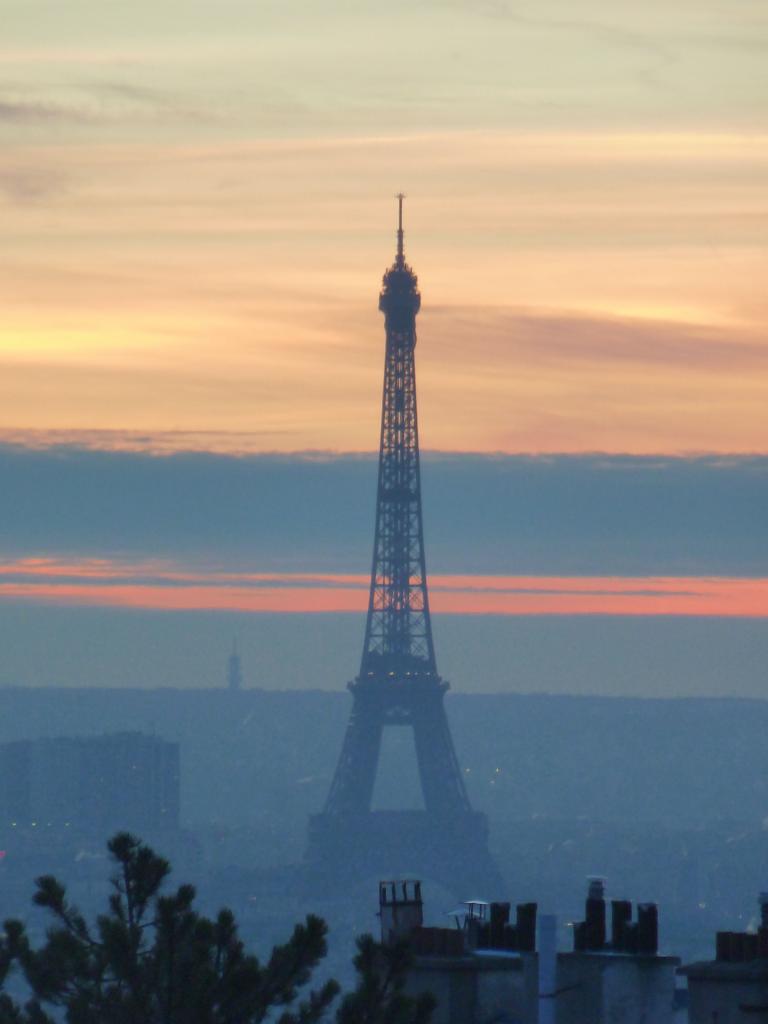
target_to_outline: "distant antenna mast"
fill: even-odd
[[[395,196],[398,200],[398,221],[397,244],[397,258],[396,263],[398,267],[404,266],[404,243],[403,220],[403,201],[405,197],[404,193],[399,193]]]
[[[236,637],[233,641],[232,652],[228,658],[227,669],[227,677],[228,689],[231,691],[237,691],[241,690],[242,680],[241,659],[238,650]]]

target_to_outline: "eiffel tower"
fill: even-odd
[[[365,637],[359,675],[349,686],[354,703],[336,770],[323,812],[311,817],[306,860],[309,869],[329,878],[399,877],[404,873],[434,880],[464,899],[484,891],[498,899],[504,886],[488,851],[486,816],[471,809],[445,714],[444,697],[449,685],[438,674],[431,626],[424,552],[414,352],[416,342],[415,319],[421,303],[416,276],[403,257],[403,196],[398,196],[397,257],[385,274],[378,306],[385,316],[386,342],[374,549]],[[372,811],[371,806],[384,727],[405,725],[412,729],[425,810]]]

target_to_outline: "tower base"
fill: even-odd
[[[361,815],[318,814],[311,817],[305,864],[308,875],[317,883],[341,884],[364,880],[409,877],[433,881],[449,891],[459,900],[476,899],[498,900],[504,897],[505,885],[487,847],[487,821],[484,814],[470,811],[446,821],[425,811],[398,811],[371,811]]]

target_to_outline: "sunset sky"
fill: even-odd
[[[375,485],[373,462],[346,462],[343,453],[371,453],[377,445],[383,342],[377,289],[394,252],[395,191],[406,191],[406,251],[423,291],[417,354],[421,443],[437,459],[424,470],[428,552],[437,615],[768,619],[768,338],[766,332],[768,261],[768,8],[763,0],[609,3],[605,0],[393,0],[385,5],[347,0],[139,0],[121,5],[90,0],[4,0],[0,49],[0,461],[8,495],[0,512],[0,617],[19,615],[25,644],[53,607],[78,613],[82,639],[94,625],[87,609],[167,611],[239,615],[254,613],[358,615],[364,603]],[[0,664],[0,684],[22,681],[23,659],[10,653]],[[312,505],[306,499],[307,452],[322,452]],[[304,511],[274,535],[264,508]],[[156,678],[140,660],[109,678]],[[99,665],[75,659],[61,677],[71,682]],[[465,453],[446,477],[438,453]],[[349,503],[327,498],[342,475]],[[234,526],[226,504],[250,501]],[[562,685],[574,648],[562,646]],[[49,682],[41,659],[28,678]],[[279,479],[271,475],[274,452],[284,459]],[[175,490],[153,475],[158,460]],[[465,508],[450,488],[475,495]],[[354,536],[342,544],[336,519]]]
[[[215,444],[258,451],[315,449],[369,450],[375,446],[382,333],[376,298],[380,275],[394,252],[394,191],[407,191],[407,252],[422,282],[419,367],[424,446],[450,450],[668,452],[765,450],[768,356],[765,336],[768,12],[763,1],[619,4],[596,0],[391,3],[137,0],[131,4],[6,0],[3,10],[3,73],[0,82],[0,187],[3,230],[0,427],[6,430],[233,432]]]

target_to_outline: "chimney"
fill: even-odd
[[[758,950],[757,955],[760,959],[768,959],[768,892],[760,892],[758,898],[761,914],[761,918],[757,933]]]
[[[539,990],[538,1017],[539,1024],[555,1024],[555,1008],[557,961],[557,916],[545,914],[539,917],[538,928],[538,947],[539,951],[538,966],[538,986]]]
[[[379,913],[381,929],[381,940],[383,945],[392,945],[400,941],[409,939],[414,929],[422,927],[423,921],[423,907],[420,881],[414,880],[397,880],[379,882]]]
[[[716,959],[720,962],[727,962],[731,960],[731,932],[720,931],[716,933]]]
[[[611,940],[612,948],[616,951],[621,951],[625,949],[627,937],[626,931],[632,920],[632,905],[630,901],[622,900],[612,900],[612,917]]]
[[[656,903],[643,903],[638,905],[637,934],[637,952],[643,954],[656,954],[658,950],[658,909]]]
[[[761,928],[768,928],[768,892],[762,890],[759,894],[758,902],[759,902],[761,913]]]
[[[502,949],[504,946],[504,930],[509,921],[510,911],[510,903],[494,902],[490,904],[490,947],[494,949]]]
[[[593,950],[599,950],[605,946],[606,936],[606,908],[604,896],[604,889],[605,883],[603,878],[595,876],[590,876],[586,907],[585,934],[586,948]]]
[[[536,951],[536,937],[537,903],[525,903],[517,905],[516,912],[516,932],[518,951],[532,953]]]

